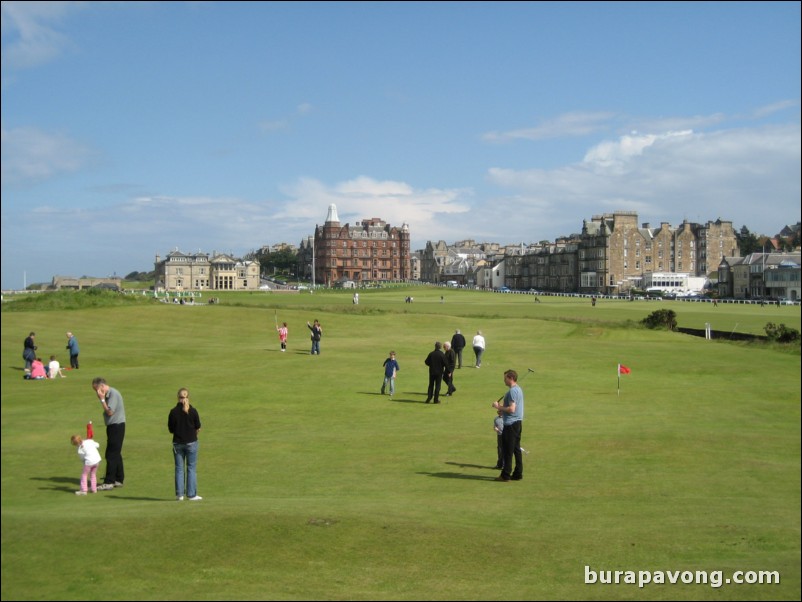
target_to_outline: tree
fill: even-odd
[[[248,254],[245,258],[252,258],[259,261],[262,274],[267,275],[277,273],[285,275],[293,274],[298,261],[296,252],[286,248],[276,251],[270,251],[264,247],[258,251]]]
[[[759,252],[763,249],[762,248],[757,236],[751,233],[748,228],[744,225],[737,236],[741,256],[746,256],[752,253]]]

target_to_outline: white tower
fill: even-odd
[[[335,204],[330,204],[328,208],[328,214],[326,219],[326,223],[334,222],[339,223],[339,217],[338,219],[337,209]]]

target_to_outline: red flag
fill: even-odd
[[[628,374],[632,371],[629,368],[621,364],[618,364],[618,370],[619,374]]]

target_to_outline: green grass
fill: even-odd
[[[800,598],[800,348],[721,342],[635,327],[642,318],[662,306],[676,310],[679,326],[761,334],[769,321],[800,329],[800,308],[605,301],[592,308],[587,300],[498,294],[421,288],[360,291],[360,305],[351,304],[352,292],[220,294],[221,305],[195,307],[108,301],[88,307],[44,301],[25,307],[5,303],[2,320],[2,600],[265,599],[509,599],[792,600]],[[69,436],[102,417],[90,385],[93,376],[103,376],[124,395],[128,420],[125,447],[126,487],[81,498],[74,495],[81,469]],[[503,370],[535,368],[525,381],[525,480],[496,484],[492,402],[504,392]],[[188,386],[202,419],[198,503],[175,502],[167,415],[181,386]],[[489,344],[482,368],[457,371],[455,396],[439,406],[424,405],[427,377],[423,360],[436,340],[448,340],[457,327],[469,338],[481,328]],[[780,585],[585,585],[585,565],[594,570],[735,571],[779,571]],[[67,365],[65,331],[75,331],[81,346],[81,370],[53,382],[22,380],[22,341],[33,329],[43,358],[54,352]],[[395,349],[401,366],[395,398],[379,396],[383,360]],[[324,327],[321,356],[310,356],[306,321],[318,318]],[[290,324],[289,352],[280,354],[274,321]],[[632,369],[617,386],[616,363]],[[102,426],[96,437],[105,446]]]

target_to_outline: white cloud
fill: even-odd
[[[2,1],[2,60],[3,68],[21,69],[34,67],[47,62],[60,55],[63,51],[71,46],[70,40],[55,28],[58,23],[68,12],[86,7],[89,2],[36,2]]]
[[[357,222],[367,218],[379,217],[391,225],[400,226],[404,223],[409,225],[414,240],[424,242],[431,238],[441,238],[448,227],[444,220],[470,211],[471,189],[416,188],[408,183],[388,180],[378,180],[365,176],[359,177],[330,186],[311,178],[302,179],[293,185],[284,187],[281,191],[291,199],[275,216],[279,220],[299,221],[304,220],[307,225],[307,232],[311,234],[312,230],[307,224],[310,219],[319,225],[324,222],[328,205],[335,204],[341,224]]]
[[[493,206],[500,210],[516,210],[520,222],[537,224],[539,230],[557,235],[575,233],[581,226],[577,219],[620,209],[638,211],[641,221],[655,223],[666,221],[676,225],[684,219],[696,222],[721,219],[748,226],[752,231],[773,234],[784,224],[799,220],[800,176],[800,129],[798,124],[718,131],[713,133],[671,132],[660,135],[631,135],[603,142],[588,150],[581,162],[551,170],[536,169],[524,170],[493,168],[487,173],[492,183],[514,192],[510,196],[493,199]]]
[[[517,139],[536,140],[570,137],[584,136],[609,129],[615,114],[607,112],[593,112],[589,113],[575,112],[561,115],[554,119],[545,121],[534,127],[501,132],[489,132],[483,135],[484,140],[490,142],[504,142]]]
[[[59,173],[73,172],[82,168],[90,156],[90,150],[80,143],[63,134],[48,133],[38,129],[21,127],[7,130],[3,127],[0,145],[2,157],[2,182],[3,186],[47,179]]]
[[[301,179],[283,189],[284,198],[253,201],[227,197],[143,195],[119,203],[80,209],[53,205],[42,205],[31,209],[3,207],[3,265],[15,270],[29,269],[30,282],[49,281],[53,274],[76,275],[74,266],[93,266],[93,276],[124,275],[132,271],[151,270],[156,253],[162,255],[175,248],[186,251],[227,252],[240,255],[265,245],[286,242],[297,245],[326,220],[328,204],[336,204],[342,225],[378,216],[394,227],[408,223],[412,233],[414,249],[424,245],[427,239],[439,239],[447,235],[451,218],[468,211],[469,190],[419,189],[403,182],[376,180],[362,175],[352,180],[329,185],[312,178]],[[48,240],[47,250],[26,242],[42,239]],[[51,252],[54,248],[64,250],[54,257]],[[34,266],[45,275],[34,276]],[[23,248],[24,257],[16,251]],[[456,229],[453,235],[462,236]]]
[[[799,100],[785,100],[769,104],[758,108],[754,113],[754,118],[760,118],[790,109],[799,107]],[[797,111],[797,117],[798,115],[798,109]]]
[[[288,129],[296,118],[301,118],[312,112],[313,106],[309,103],[301,103],[296,108],[294,114],[285,118],[273,120],[264,120],[259,123],[258,126],[261,131],[266,133],[270,133],[281,130]]]

